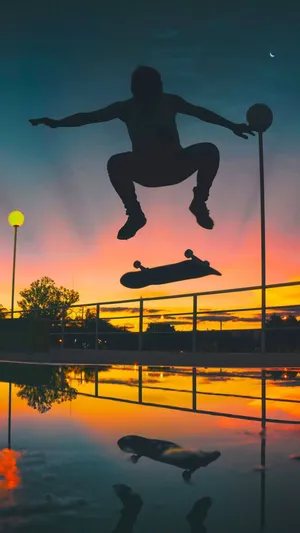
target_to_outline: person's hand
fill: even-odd
[[[248,135],[250,135],[254,136],[255,134],[251,129],[249,125],[244,123],[242,124],[234,124],[231,128],[234,134],[245,139],[248,139]]]
[[[44,118],[34,119],[30,119],[29,122],[30,122],[32,126],[36,126],[42,124],[51,128],[53,128],[57,127],[57,122],[56,120],[45,117]]]

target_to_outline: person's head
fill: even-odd
[[[156,100],[163,92],[163,86],[160,74],[158,71],[151,67],[145,66],[139,66],[133,71],[131,78],[131,91],[135,99],[141,101],[147,101]]]

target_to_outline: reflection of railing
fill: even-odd
[[[192,310],[184,312],[174,312],[164,313],[164,318],[167,319],[171,317],[175,319],[174,324],[176,327],[176,321],[178,317],[184,317],[190,323],[191,331],[178,331],[177,334],[187,335],[190,340],[188,342],[189,347],[187,351],[195,352],[200,349],[197,345],[198,335],[201,331],[198,327],[198,323],[201,322],[201,316],[209,315],[224,316],[224,317],[230,313],[255,312],[261,312],[261,307],[238,308],[209,310],[198,310],[199,298],[216,295],[222,295],[253,291],[261,291],[261,286],[250,286],[237,288],[202,292],[154,297],[141,298],[84,304],[75,304],[67,308],[62,306],[47,308],[48,311],[60,310],[61,317],[58,322],[58,331],[49,333],[51,336],[59,338],[61,348],[65,348],[68,343],[66,340],[72,336],[76,338],[80,336],[91,339],[92,347],[99,349],[99,337],[126,335],[128,340],[128,332],[121,331],[100,331],[100,320],[102,316],[101,310],[105,309],[107,306],[135,304],[138,303],[139,314],[118,315],[117,313],[104,318],[105,321],[109,321],[128,320],[129,316],[131,320],[138,319],[137,346],[128,346],[130,350],[138,348],[138,350],[147,349],[147,340],[154,335],[171,336],[173,331],[156,332],[156,331],[150,333],[145,330],[145,319],[155,320],[158,314],[152,313],[148,313],[144,308],[145,302],[190,298]],[[79,331],[77,327],[76,331],[68,331],[71,321],[67,314],[78,308],[87,310],[92,308],[94,312],[94,319],[95,325],[93,331]],[[295,281],[286,283],[272,284],[266,286],[266,290],[296,286],[300,286],[300,281]],[[267,306],[266,309],[270,311],[294,309],[295,304],[291,305],[273,306]],[[293,327],[278,328],[268,327],[264,324],[263,329],[271,332],[277,330],[285,331],[289,330],[300,329]],[[29,311],[37,317],[38,317],[41,310],[37,309]],[[220,328],[222,331],[222,318],[220,318]],[[81,323],[84,324],[84,318],[82,313]],[[258,316],[257,322],[261,321]],[[260,334],[261,340],[264,335]],[[258,328],[258,332],[262,330]]]
[[[266,396],[266,370],[261,370],[261,396],[252,396],[218,393],[197,391],[197,369],[193,368],[191,373],[192,381],[192,386],[191,390],[174,389],[163,387],[154,387],[143,384],[143,368],[139,365],[138,369],[137,392],[139,397],[135,400],[99,395],[99,384],[101,386],[97,369],[95,369],[95,393],[91,394],[78,391],[78,395],[87,397],[132,404],[140,404],[147,406],[186,412],[195,412],[200,414],[245,420],[260,422],[264,429],[267,423],[285,424],[296,425],[300,425],[300,420],[287,420],[267,418],[267,402],[272,401],[300,403],[300,400],[270,398]],[[236,414],[199,409],[197,407],[197,395],[223,396],[228,397],[250,399],[257,399],[261,400],[261,416],[259,417]],[[191,407],[184,407],[165,404],[160,404],[152,402],[145,402],[143,399],[143,389],[147,389],[156,390],[164,390],[168,391],[190,393],[191,395]]]

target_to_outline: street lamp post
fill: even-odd
[[[258,132],[259,164],[260,186],[260,202],[261,224],[261,352],[265,352],[266,348],[265,328],[266,314],[266,249],[265,226],[265,195],[264,172],[263,134],[271,125],[273,120],[273,114],[270,108],[264,104],[254,104],[247,112],[247,121],[252,130]]]
[[[14,303],[15,281],[15,272],[16,260],[17,238],[17,232],[19,227],[23,225],[24,221],[24,216],[22,212],[18,211],[12,211],[9,215],[8,217],[8,221],[11,226],[14,227],[14,241],[13,260],[12,283],[11,307],[11,319],[15,318],[14,317]]]

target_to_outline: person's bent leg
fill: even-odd
[[[219,168],[220,160],[220,156],[218,148],[214,144],[210,143],[202,143],[200,150],[201,154],[200,159],[200,163],[198,168],[197,177],[197,183],[196,187],[201,193],[204,200],[207,201],[208,199],[210,190]]]
[[[146,218],[137,199],[133,179],[135,175],[136,171],[134,163],[134,157],[132,153],[128,152],[112,156],[107,163],[107,168],[111,183],[122,201],[128,216],[127,222],[125,224],[118,232],[117,238],[121,240],[127,240],[133,237],[146,223]]]
[[[210,143],[203,143],[190,147],[190,154],[191,160],[196,162],[197,166],[197,183],[193,190],[194,196],[189,208],[192,213],[196,218],[198,224],[205,229],[213,229],[214,223],[210,216],[206,203],[209,197],[210,190],[215,177],[218,171],[220,159],[219,152],[216,146]]]

